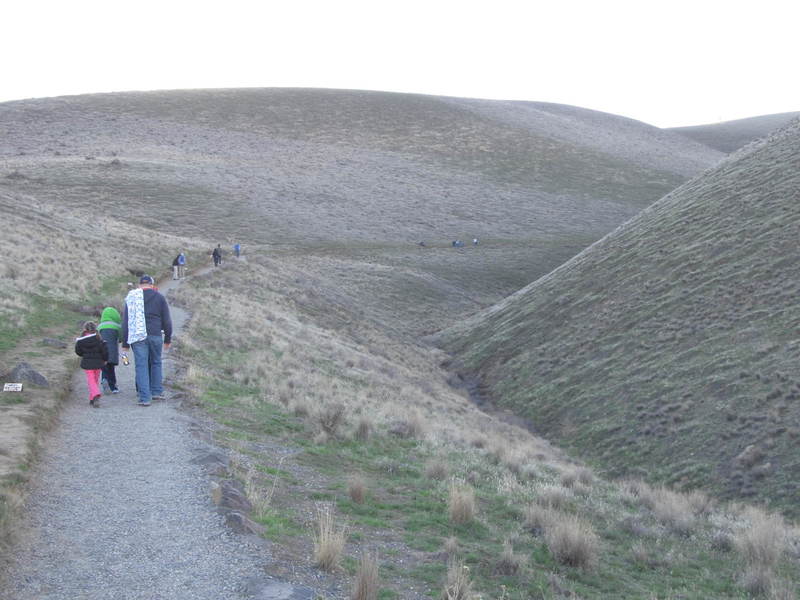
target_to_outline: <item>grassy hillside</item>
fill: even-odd
[[[668,130],[685,136],[700,143],[725,153],[731,153],[741,148],[751,142],[767,135],[773,131],[784,126],[794,119],[800,116],[800,112],[789,112],[748,118],[705,125],[670,128]]]
[[[695,173],[716,163],[721,154],[686,139],[637,122],[574,107],[467,100],[398,94],[325,90],[271,90],[265,89],[135,93],[81,96],[0,104],[0,185],[10,190],[159,231],[228,243],[267,244],[272,253],[352,257],[354,265],[384,266],[380,284],[398,273],[392,294],[436,314],[438,321],[407,325],[416,331],[428,331],[478,305],[488,305],[551,270]],[[480,238],[482,253],[452,251],[451,240]],[[428,250],[419,252],[418,241],[425,241]]]
[[[726,498],[749,498],[798,516],[800,469],[800,381],[796,367],[800,353],[798,293],[800,289],[800,196],[800,122],[795,123],[689,182],[558,269],[494,307],[441,335],[445,347],[459,355],[466,370],[481,375],[487,392],[501,404],[531,418],[539,432],[617,476],[645,476],[648,480],[709,489]]]

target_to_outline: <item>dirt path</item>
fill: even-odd
[[[117,367],[120,394],[103,396],[100,409],[90,409],[82,370],[75,373],[72,392],[38,468],[24,517],[28,534],[19,542],[2,598],[17,600],[159,600],[296,599],[313,597],[310,591],[272,580],[263,572],[269,558],[267,547],[256,539],[237,535],[227,528],[210,499],[208,474],[191,460],[213,449],[189,433],[189,419],[170,404],[167,384],[167,401],[146,408],[137,406],[134,385],[134,364]],[[188,316],[181,308],[171,307],[177,338]],[[165,355],[165,382],[169,383],[174,367],[167,351]],[[159,288],[167,294],[180,282],[168,281]]]

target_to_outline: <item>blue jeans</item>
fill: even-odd
[[[163,396],[162,371],[162,362],[161,357],[162,353],[163,339],[161,335],[148,335],[147,339],[131,344],[135,362],[135,378],[140,402],[151,400],[152,396]]]

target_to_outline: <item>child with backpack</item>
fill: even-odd
[[[108,359],[108,351],[105,343],[97,330],[97,325],[93,322],[89,321],[84,324],[82,335],[76,339],[75,350],[76,354],[81,357],[80,367],[86,371],[87,384],[89,391],[89,402],[92,407],[98,407],[101,396],[100,383],[101,370]]]

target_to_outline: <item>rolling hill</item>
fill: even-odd
[[[495,306],[441,334],[441,343],[460,358],[466,371],[481,376],[485,392],[497,402],[531,419],[538,431],[619,477],[634,476],[690,487],[705,486],[728,498],[752,498],[797,516],[800,473],[800,381],[796,367],[800,352],[800,304],[800,254],[797,243],[800,232],[800,121],[796,121],[680,187],[559,268]]]
[[[686,136],[691,139],[724,153],[731,153],[785,125],[799,116],[800,112],[787,112],[704,125],[671,128],[667,130]]]
[[[368,295],[364,315],[414,332],[432,332],[478,306],[487,306],[548,272],[690,177],[716,163],[724,155],[681,136],[632,120],[580,108],[540,103],[485,101],[389,93],[298,89],[244,89],[105,94],[10,102],[0,105],[0,188],[8,194],[111,218],[120,222],[182,236],[263,246],[269,254],[302,261],[309,272],[329,281],[329,258],[337,255],[355,301]],[[480,252],[452,251],[451,240],[480,238]],[[405,319],[394,319],[400,301]]]

